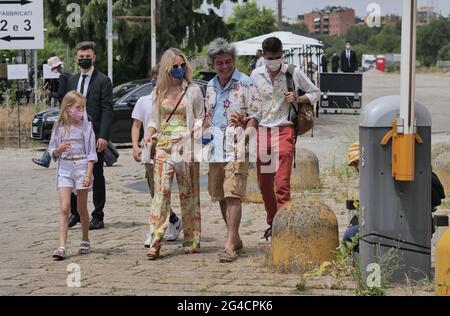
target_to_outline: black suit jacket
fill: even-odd
[[[341,55],[341,70],[344,72],[353,72],[357,71],[358,67],[357,55],[356,54],[352,49],[350,52],[350,66],[349,64],[346,53],[346,50],[344,50]]]
[[[113,109],[112,84],[110,79],[106,75],[94,68],[91,80],[90,80],[86,96],[87,101],[86,108],[87,112],[92,122],[95,135],[97,139],[102,138],[106,140],[110,139],[111,128],[113,117]],[[80,72],[69,79],[69,90],[76,90],[80,76]]]
[[[65,95],[69,90],[68,89],[68,85],[71,74],[67,72],[63,71],[58,79],[58,88],[57,92],[53,92],[53,90],[50,94],[50,97],[52,97],[56,99],[61,103],[62,100]]]

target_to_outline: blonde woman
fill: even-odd
[[[75,91],[70,91],[65,96],[62,101],[59,119],[54,126],[48,150],[50,155],[57,161],[57,188],[59,192],[60,209],[59,222],[60,226],[59,231],[59,240],[60,246],[53,252],[53,259],[61,260],[65,258],[65,246],[67,238],[68,228],[68,220],[70,209],[71,192],[76,190],[77,194],[77,204],[82,226],[82,239],[79,251],[80,254],[86,254],[91,251],[91,247],[88,235],[89,229],[89,216],[87,208],[88,191],[92,189],[93,173],[94,164],[98,159],[96,151],[96,142],[92,125],[84,114],[86,106],[86,99],[81,95]]]
[[[168,226],[171,198],[171,189],[174,175],[176,174],[179,192],[184,240],[183,245],[185,253],[192,253],[197,252],[200,245],[201,222],[200,209],[198,202],[198,192],[194,186],[195,164],[189,155],[190,141],[195,121],[203,116],[204,108],[204,100],[200,87],[192,82],[192,69],[185,55],[178,49],[170,48],[163,55],[160,64],[160,72],[157,80],[158,84],[152,93],[153,111],[148,124],[148,131],[145,140],[150,144],[153,137],[157,138],[154,162],[154,196],[149,217],[150,230],[152,234],[151,246],[147,255],[150,260],[158,259],[160,255],[161,244],[165,231]],[[182,147],[183,157],[190,158],[176,159],[180,153]]]

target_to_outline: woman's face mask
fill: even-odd
[[[180,67],[176,69],[172,69],[170,73],[172,77],[178,80],[182,80],[184,78],[185,72],[183,67]]]

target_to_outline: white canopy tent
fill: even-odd
[[[245,40],[233,43],[233,44],[237,50],[237,56],[254,56],[257,50],[262,48],[262,42],[267,38],[272,37],[276,37],[280,39],[283,45],[284,55],[284,59],[286,63],[293,64],[303,69],[310,79],[319,84],[321,57],[323,54],[323,43],[320,41],[313,38],[295,34],[291,32],[279,31],[255,37]]]
[[[284,50],[289,50],[289,51],[307,46],[316,47],[323,47],[323,44],[319,41],[313,38],[295,34],[291,32],[287,32],[279,31],[255,37],[245,40],[233,43],[237,50],[238,56],[244,56],[255,55],[257,49],[262,49],[262,43],[266,38],[271,37],[276,37],[280,39],[283,44]]]

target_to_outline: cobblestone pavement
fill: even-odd
[[[149,194],[128,188],[130,184],[142,181],[142,166],[133,162],[129,149],[121,149],[119,163],[105,169],[107,184],[107,204],[105,210],[105,230],[91,231],[90,236],[94,250],[91,254],[84,256],[77,255],[77,248],[80,240],[81,230],[79,225],[69,230],[68,245],[69,257],[63,261],[54,261],[51,257],[52,250],[57,246],[58,232],[58,207],[57,192],[54,187],[55,171],[54,163],[48,170],[33,164],[30,157],[40,155],[39,151],[28,149],[0,149],[1,217],[0,222],[2,243],[0,247],[0,295],[205,295],[299,295],[296,286],[300,279],[300,273],[280,273],[270,265],[270,247],[258,244],[258,240],[265,228],[265,213],[261,204],[244,204],[241,231],[245,249],[239,260],[230,264],[219,263],[217,254],[222,248],[226,230],[217,204],[211,203],[206,190],[201,191],[202,215],[202,246],[200,254],[184,255],[181,246],[181,235],[178,241],[163,244],[162,260],[148,262],[143,244],[147,228],[146,217],[151,200]],[[354,285],[351,280],[337,280],[328,276],[308,278],[308,291],[304,294],[319,295],[347,295],[353,293]],[[81,275],[81,287],[67,287],[67,281],[74,271],[69,269],[72,263],[79,264]],[[346,212],[340,210],[337,214],[340,225],[340,235],[345,228]],[[345,209],[330,199],[325,202],[334,209]],[[172,199],[175,211],[179,212],[178,197],[175,193]]]
[[[305,291],[298,291],[301,277],[299,273],[282,273],[270,266],[270,247],[257,244],[266,226],[264,207],[260,204],[244,204],[241,228],[244,250],[239,260],[230,264],[219,263],[217,254],[222,248],[225,241],[226,230],[217,204],[211,203],[207,191],[201,191],[202,218],[202,248],[199,254],[185,255],[181,247],[181,240],[164,244],[162,250],[162,260],[148,262],[143,244],[147,229],[147,216],[151,200],[149,194],[133,189],[133,185],[143,180],[143,167],[132,160],[131,149],[121,149],[118,163],[105,169],[107,192],[107,203],[105,209],[105,229],[90,232],[90,237],[95,251],[83,257],[76,254],[82,233],[79,225],[69,230],[68,245],[69,259],[59,262],[52,261],[51,254],[58,241],[58,203],[55,185],[55,164],[46,169],[31,163],[31,157],[41,156],[42,151],[31,149],[0,149],[0,279],[0,295],[213,295],[350,295],[354,293],[355,285],[350,278],[334,278],[330,276],[307,277]],[[325,168],[332,168],[346,161],[346,146],[357,138],[358,116],[323,116],[316,122],[314,138],[302,137],[299,143],[315,152],[319,158],[322,175]],[[418,76],[418,86],[428,89],[418,89],[419,96],[430,104],[430,110],[436,123],[433,127],[433,142],[449,140],[448,125],[443,118],[447,118],[448,107],[442,96],[448,87],[449,77],[430,76]],[[348,194],[348,184],[324,177],[324,193],[295,193],[293,197],[302,198],[306,195],[315,195],[329,206],[337,215],[341,237],[346,225],[345,198]],[[379,96],[398,92],[399,79],[397,75],[386,76],[370,73],[364,76],[365,103]],[[409,284],[389,289],[386,294],[433,295],[428,283],[416,288]],[[81,276],[81,287],[68,287],[66,283],[72,272],[67,271],[71,263],[79,264]],[[175,210],[179,214],[178,194],[173,194],[172,201]]]
[[[80,225],[69,230],[68,245],[69,259],[55,263],[51,257],[52,250],[57,246],[58,226],[57,218],[58,210],[57,192],[54,187],[55,165],[45,169],[33,164],[30,158],[41,153],[31,150],[9,150],[0,150],[1,197],[1,236],[3,241],[0,247],[0,294],[5,295],[29,294],[36,295],[56,294],[69,295],[111,294],[144,295],[182,295],[271,294],[294,294],[298,274],[275,274],[264,266],[267,248],[256,243],[265,228],[264,209],[259,205],[245,204],[241,228],[245,250],[239,260],[230,264],[219,263],[217,253],[223,246],[226,230],[217,205],[211,203],[207,192],[202,191],[202,246],[200,254],[185,255],[181,248],[181,235],[178,241],[164,244],[162,250],[163,259],[156,261],[148,261],[143,243],[147,229],[147,214],[151,199],[148,194],[127,188],[129,184],[142,180],[143,172],[142,166],[133,162],[129,150],[121,150],[120,163],[105,169],[107,184],[107,204],[105,208],[105,229],[91,232],[90,236],[94,250],[90,255],[78,256],[77,249],[81,235]],[[66,281],[70,273],[66,270],[71,262],[79,264],[81,271],[81,288],[67,288]],[[174,208],[179,213],[179,198],[175,193],[173,197]]]

